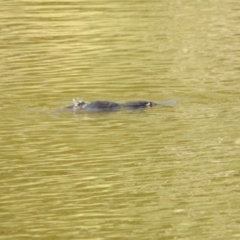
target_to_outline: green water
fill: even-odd
[[[133,239],[150,240],[169,239],[194,240],[198,239],[227,240],[240,239],[240,201],[239,187],[240,171],[239,162],[240,156],[239,63],[240,59],[239,24],[240,7],[238,1],[166,1],[75,1],[0,1],[0,103],[0,239],[87,239],[92,240]],[[71,103],[71,99],[79,97],[87,101],[104,100],[123,102],[134,100],[151,100],[155,102],[174,99],[180,103],[176,106],[155,108],[140,112],[121,111],[114,113],[90,114],[78,114],[55,111]]]

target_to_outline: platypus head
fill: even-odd
[[[153,102],[147,102],[146,105],[148,107],[152,107],[157,106],[157,104]]]

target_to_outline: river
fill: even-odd
[[[240,86],[239,73],[240,51],[239,38],[240,34],[239,21],[240,9],[238,0],[206,0],[119,1],[105,0],[37,1],[4,1],[0,2],[0,103],[0,239],[78,239],[90,240],[125,239],[156,240],[163,239],[200,240],[205,239],[220,240],[240,238],[240,196],[239,191],[240,169],[239,160],[240,156],[239,93]],[[78,96],[86,101],[107,100],[121,103],[133,100],[150,100],[156,102],[168,100],[179,101],[176,106],[151,108],[141,112],[121,111],[112,113],[76,114],[57,110],[70,104]]]

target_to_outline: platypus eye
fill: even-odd
[[[151,107],[152,107],[152,102],[147,102],[146,106]]]

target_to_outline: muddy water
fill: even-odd
[[[240,239],[239,220],[240,216],[239,205],[240,154],[239,65],[240,58],[239,51],[239,18],[240,10],[238,1],[141,1],[128,2],[104,1],[71,1],[1,1],[0,6],[0,103],[0,194],[0,239],[200,239]],[[122,111],[114,113],[90,114],[78,114],[55,111],[71,103],[71,99],[77,97],[89,101],[99,99],[120,102],[141,99],[156,101],[175,99],[180,103],[172,107],[161,107],[139,112]]]

